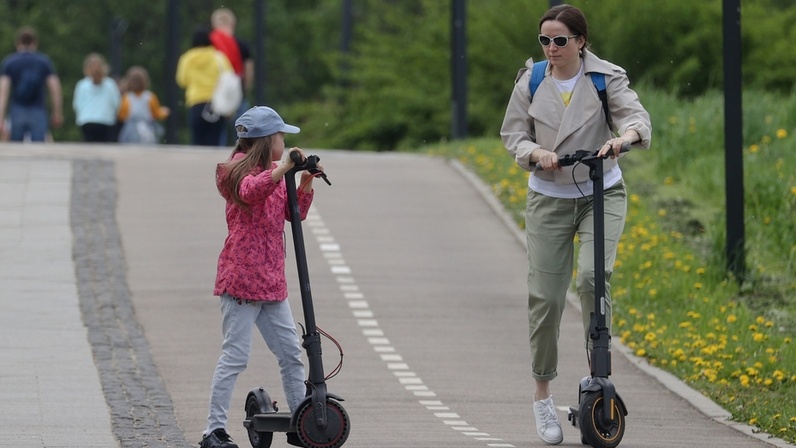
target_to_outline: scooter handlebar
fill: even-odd
[[[306,170],[315,175],[319,175],[329,186],[331,183],[325,173],[317,168],[317,164],[321,158],[315,155],[311,155],[305,158],[297,151],[292,151],[288,154],[295,165],[293,169],[296,172]]]
[[[559,166],[570,166],[585,159],[596,159],[599,149],[593,151],[579,150],[572,154],[568,154],[560,157],[558,162]],[[625,153],[631,150],[632,143],[624,142],[620,149],[620,153]],[[535,164],[536,170],[544,171],[544,169],[539,162]],[[607,158],[608,154],[600,158]]]

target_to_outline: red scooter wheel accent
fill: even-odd
[[[298,415],[297,424],[297,432],[302,443],[308,448],[337,448],[343,445],[349,435],[350,429],[350,421],[348,416],[341,404],[333,400],[326,400],[326,406],[327,424],[325,428],[319,428],[314,419],[314,415],[312,405],[312,401],[307,401],[301,409]]]

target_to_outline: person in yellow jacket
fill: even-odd
[[[216,85],[221,73],[232,68],[227,58],[211,44],[208,28],[199,28],[193,33],[191,48],[180,56],[177,67],[176,78],[177,84],[185,90],[185,102],[189,110],[188,120],[191,131],[191,145],[214,146],[219,145],[221,134],[226,125],[226,119],[222,116],[213,114],[209,106]]]

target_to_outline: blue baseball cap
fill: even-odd
[[[235,122],[235,126],[238,138],[255,138],[268,136],[280,132],[295,134],[300,132],[300,128],[292,125],[286,124],[277,112],[271,108],[266,106],[255,106],[243,113]]]

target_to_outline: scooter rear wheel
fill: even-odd
[[[578,425],[580,429],[582,437],[582,441],[590,445],[595,448],[613,448],[619,445],[622,439],[625,429],[625,417],[618,404],[614,401],[613,418],[603,415],[603,396],[601,392],[588,392],[582,395],[578,416]]]
[[[316,424],[311,400],[305,403],[299,413],[297,420],[297,432],[301,441],[306,448],[337,448],[343,445],[349,435],[350,429],[350,421],[347,413],[340,403],[327,398],[326,405],[327,424],[325,428],[319,428]]]
[[[249,440],[253,448],[270,448],[273,440],[273,432],[259,432],[249,428],[247,428]],[[261,413],[261,408],[260,404],[255,396],[250,395],[246,401],[245,408],[247,418],[251,418],[253,416]]]

